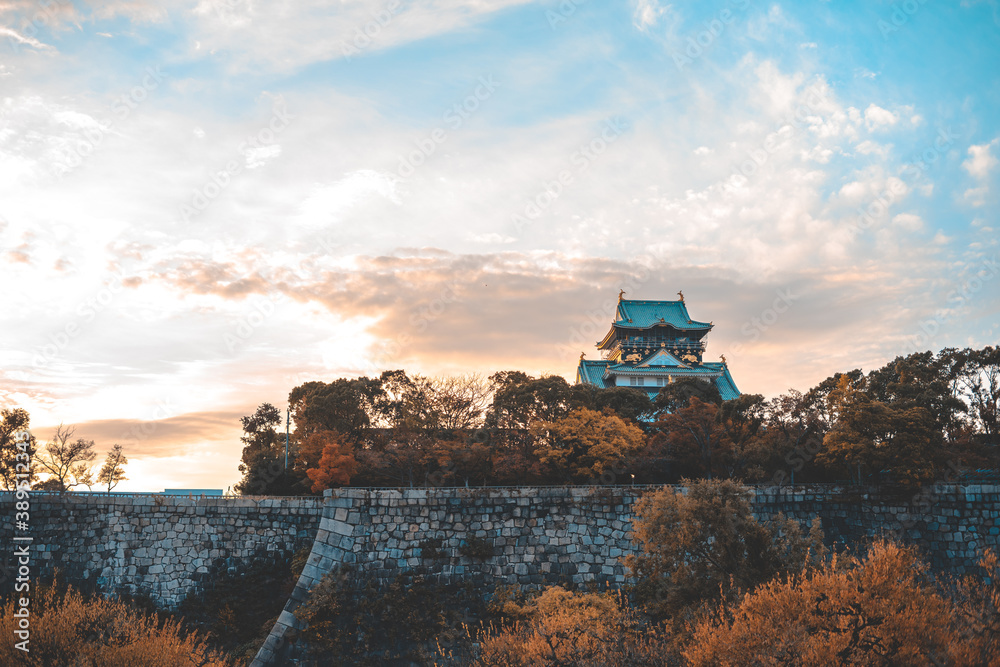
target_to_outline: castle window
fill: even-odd
[[[630,377],[630,384],[633,386],[644,386],[644,377]]]

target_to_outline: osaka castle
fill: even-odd
[[[624,290],[619,296],[614,320],[608,333],[597,345],[603,357],[599,360],[588,360],[581,354],[576,383],[608,387],[619,386],[643,389],[653,398],[665,386],[679,378],[694,377],[707,380],[715,384],[724,400],[732,400],[741,395],[722,356],[720,362],[704,362],[707,336],[714,324],[691,320],[681,291],[678,301],[624,300]]]

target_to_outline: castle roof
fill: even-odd
[[[683,301],[665,301],[631,300],[620,299],[618,303],[614,325],[619,328],[636,329],[645,329],[660,324],[667,324],[679,330],[710,330],[713,325],[708,323],[693,321],[690,317]]]

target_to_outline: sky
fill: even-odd
[[[673,299],[682,290],[693,319],[714,322],[706,358],[724,354],[740,390],[772,397],[793,387],[804,391],[837,371],[876,368],[902,353],[996,344],[1000,325],[997,213],[1000,182],[1000,9],[996,1],[829,2],[520,0],[0,0],[0,275],[5,299],[0,337],[0,407],[24,407],[43,442],[61,422],[105,451],[120,442],[130,460],[121,490],[228,487],[238,481],[240,419],[266,400],[284,410],[289,390],[305,381],[374,375],[389,368],[436,376],[514,369],[574,378],[579,354],[598,359],[595,344],[609,328],[619,290],[636,299]]]

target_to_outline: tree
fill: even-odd
[[[120,482],[126,480],[124,466],[128,464],[128,459],[124,454],[122,445],[118,444],[114,444],[112,448],[108,453],[97,477],[97,482],[106,486],[108,494]]]
[[[720,463],[718,451],[724,441],[724,433],[717,418],[719,408],[715,403],[702,401],[698,396],[691,395],[687,404],[668,413],[661,413],[661,419],[654,424],[654,429],[664,434],[671,451],[681,454],[678,458],[684,458],[684,452],[698,452],[702,473],[711,479],[714,464]]]
[[[431,485],[439,486],[448,483],[461,483],[468,486],[470,482],[485,484],[492,470],[493,449],[486,444],[469,439],[438,440],[432,448],[434,457],[439,467],[438,471],[431,472],[428,480]]]
[[[951,376],[955,395],[967,404],[969,415],[974,427],[982,436],[986,443],[995,447],[1000,445],[1000,347],[989,346],[981,350],[965,349],[960,352],[953,350],[947,351],[948,357],[952,362]]]
[[[540,444],[535,451],[542,463],[551,467],[558,477],[568,478],[578,481],[597,480],[617,469],[623,469],[629,457],[641,449],[646,442],[642,430],[611,413],[606,414],[585,408],[577,408],[564,418],[538,424],[535,429]]]
[[[631,387],[617,387],[597,388],[594,394],[593,403],[593,409],[600,411],[610,410],[622,418],[634,423],[651,416],[653,409],[653,404],[648,395],[645,391]]]
[[[775,579],[736,602],[725,604],[721,613],[708,616],[699,622],[683,655],[691,666],[784,665],[794,666],[829,665],[885,666],[894,665],[993,665],[964,656],[966,648],[954,629],[952,604],[936,592],[925,576],[927,568],[912,551],[887,542],[876,542],[864,558],[836,559],[817,568],[805,569],[795,577]]]
[[[823,554],[822,533],[817,516],[807,536],[803,535],[799,524],[780,515],[768,523],[758,521],[752,514],[749,489],[730,480],[687,481],[686,493],[666,489],[643,497],[635,506],[634,537],[640,548],[639,553],[628,557],[626,563],[637,578],[637,598],[656,616],[680,618],[684,611],[719,595],[748,591],[779,574],[799,571],[805,562],[817,560]]]
[[[40,467],[55,480],[55,488],[63,492],[81,484],[93,484],[89,465],[98,457],[94,450],[95,442],[81,438],[71,442],[75,429],[71,427],[67,428],[60,424],[52,438],[37,459]]]
[[[21,408],[2,408],[0,412],[0,482],[5,490],[13,490],[18,480],[17,474],[27,472],[28,478],[20,478],[32,482],[37,478],[36,472],[37,468],[35,459],[37,452],[37,439],[28,431],[30,423],[29,413]],[[22,467],[27,465],[27,471]]]
[[[296,436],[300,440],[317,431],[334,431],[352,439],[360,439],[380,413],[380,406],[385,403],[381,380],[363,377],[355,379],[339,378],[330,383],[314,381],[305,383],[293,389],[288,396],[289,405],[296,427]]]
[[[311,489],[315,494],[326,489],[349,484],[351,477],[357,469],[357,464],[350,446],[339,442],[336,434],[329,431],[322,431],[309,436],[309,440],[318,442],[310,442],[308,446],[313,447],[320,443],[322,444],[322,453],[317,467],[307,470],[307,475],[312,483]]]
[[[891,473],[892,479],[905,486],[914,486],[932,480],[936,455],[941,451],[942,434],[930,412],[925,407],[897,407],[901,402],[887,403],[871,399],[868,394],[844,381],[830,397],[836,404],[837,419],[824,439],[823,447],[816,459],[832,468],[845,465],[852,476],[855,469],[874,474],[879,481],[884,473]]]
[[[667,413],[672,413],[688,405],[692,397],[696,398],[703,402],[710,403],[718,406],[722,404],[722,399],[718,389],[713,382],[698,378],[682,377],[670,383],[660,391],[654,400],[654,407],[657,415],[661,417]]]
[[[766,402],[761,394],[743,394],[735,399],[723,402],[719,408],[716,417],[720,426],[721,434],[731,454],[728,458],[727,466],[729,477],[744,477],[749,475],[758,479],[763,471],[749,470],[754,463],[758,439],[762,434],[766,418]]]
[[[262,403],[253,415],[240,418],[244,434],[240,439],[244,445],[239,470],[243,475],[243,479],[234,487],[241,495],[289,495],[296,480],[284,467],[284,437],[274,428],[282,422],[282,416],[279,410],[269,403]]]
[[[439,427],[448,430],[471,430],[482,425],[484,412],[488,406],[491,395],[488,383],[480,374],[468,374],[460,376],[441,378],[432,378],[430,382],[434,406],[438,415]]]
[[[551,422],[564,417],[573,409],[579,407],[593,408],[593,388],[582,385],[570,386],[562,376],[547,376],[536,378],[517,372],[509,371],[492,375],[490,381],[494,389],[493,400],[486,417],[486,426],[497,433],[496,443],[502,448],[517,448],[523,460],[531,459],[536,443],[530,429],[542,422]]]

